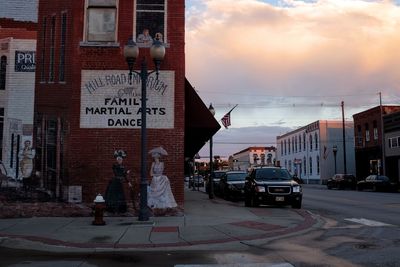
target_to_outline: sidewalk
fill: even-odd
[[[42,217],[7,219],[0,219],[0,246],[16,248],[25,248],[50,251],[101,250],[130,249],[135,250],[164,249],[222,249],[246,247],[244,243],[255,243],[305,231],[319,222],[304,210],[296,210],[288,207],[282,208],[269,207],[251,208],[244,207],[242,202],[231,202],[216,198],[211,201],[203,191],[192,191],[185,188],[185,210],[183,216],[175,217],[151,217],[149,221],[144,222],[138,221],[136,217],[105,217],[106,226],[92,226],[93,217]]]

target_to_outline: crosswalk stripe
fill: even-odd
[[[375,221],[363,218],[347,218],[346,221],[349,221],[365,225],[374,227],[385,226],[392,226],[394,225],[383,223],[384,222]]]

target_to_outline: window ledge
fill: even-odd
[[[93,42],[81,41],[80,44],[81,47],[120,47],[120,45],[119,43],[111,42]]]

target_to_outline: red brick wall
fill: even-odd
[[[83,199],[88,202],[93,201],[96,193],[104,193],[108,182],[112,176],[113,153],[115,149],[125,149],[128,155],[125,163],[136,179],[140,179],[140,147],[141,142],[140,129],[80,129],[80,120],[81,73],[82,69],[95,70],[128,69],[122,53],[123,46],[132,34],[133,20],[133,0],[119,0],[118,41],[121,47],[86,47],[81,45],[84,27],[84,0],[65,1],[57,0],[39,0],[38,32],[36,97],[35,110],[36,114],[44,114],[48,116],[61,116],[66,123],[63,157],[64,170],[67,178],[64,182],[73,185],[83,185]],[[147,149],[162,145],[169,153],[168,157],[164,159],[165,165],[165,174],[169,177],[176,200],[181,207],[185,196],[183,195],[184,129],[184,77],[185,73],[184,48],[184,1],[168,1],[168,46],[165,59],[161,66],[161,70],[175,70],[175,116],[173,129],[147,129],[148,142]],[[57,17],[57,22],[55,66],[56,81],[52,84],[40,82],[42,46],[41,33],[43,17],[48,16],[47,30],[50,26],[49,19],[54,13]],[[57,82],[60,34],[60,15],[65,9],[68,13],[67,41],[66,84],[61,84]],[[148,179],[152,158],[147,157]],[[140,48],[140,55],[148,55],[148,49]],[[45,67],[45,73],[48,73],[48,56],[46,56]],[[150,69],[154,68],[150,59],[148,59]],[[136,69],[140,68],[137,63]]]

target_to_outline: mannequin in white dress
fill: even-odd
[[[171,190],[170,182],[167,176],[163,175],[164,167],[164,163],[160,161],[161,153],[152,153],[154,160],[151,166],[150,174],[152,178],[148,193],[148,206],[154,209],[159,209],[174,208],[178,206]]]

